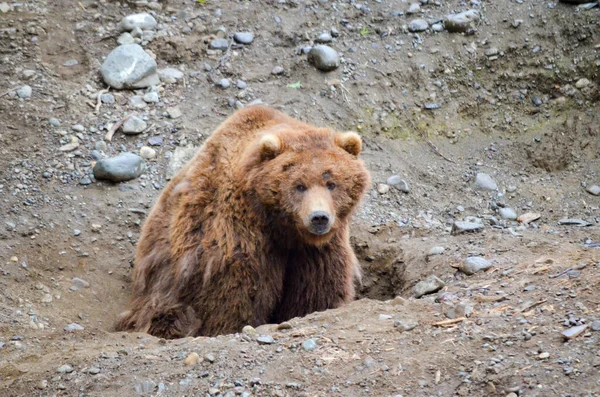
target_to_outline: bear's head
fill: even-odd
[[[267,216],[287,231],[295,230],[304,243],[315,245],[322,245],[328,242],[346,223],[352,212],[370,185],[370,176],[359,156],[362,146],[361,138],[354,132],[335,132],[329,129],[312,127],[303,124],[294,126],[280,125],[270,129],[257,138],[249,150],[245,164],[247,188],[255,192]]]

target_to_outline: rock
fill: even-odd
[[[1,2],[3,3],[0,3],[0,13],[6,13],[12,10],[12,6],[5,2]]]
[[[459,270],[468,275],[472,275],[481,271],[489,269],[493,265],[488,261],[481,257],[467,257],[459,267]]]
[[[103,93],[100,98],[102,103],[107,104],[113,104],[116,102],[115,99],[114,95],[109,93]]]
[[[411,15],[420,12],[421,8],[419,4],[417,3],[412,3],[409,7],[409,9],[405,13]]]
[[[69,332],[81,331],[84,330],[84,327],[77,323],[71,323],[64,328],[64,331]]]
[[[45,380],[41,380],[36,384],[36,388],[40,390],[46,389],[48,385],[48,381],[44,379]],[[1,12],[1,8],[0,10]]]
[[[277,325],[277,330],[288,330],[293,328],[291,323],[287,322],[283,322]]]
[[[204,356],[204,359],[210,363],[214,363],[216,360],[215,356],[211,353],[209,353]]]
[[[570,328],[562,332],[563,337],[567,339],[573,339],[580,335],[588,328],[588,324],[583,324],[585,325],[581,325]]]
[[[122,133],[129,135],[135,135],[140,133],[144,131],[147,127],[147,123],[140,118],[134,115],[130,117],[123,123],[122,128]]]
[[[134,179],[140,176],[145,171],[145,164],[143,159],[135,154],[126,152],[110,158],[103,159],[97,162],[93,169],[94,177],[100,180],[106,180],[114,182],[121,182]]]
[[[428,256],[432,256],[444,254],[445,248],[440,246],[435,246],[430,249],[427,255]]]
[[[139,13],[126,16],[121,21],[119,26],[122,31],[131,31],[136,28],[139,28],[143,30],[151,30],[157,28],[157,22],[153,16],[148,13]]]
[[[323,32],[325,33],[321,33],[315,40],[315,43],[322,43],[320,44],[330,43],[333,39],[333,38],[330,33],[326,32]]]
[[[159,94],[156,92],[148,92],[143,96],[142,100],[147,103],[157,103],[160,101]]]
[[[460,303],[453,306],[448,307],[448,308],[445,314],[450,319],[454,319],[464,317],[470,317],[473,311],[473,307],[464,303]]]
[[[182,114],[181,110],[177,107],[170,107],[172,108],[168,108],[167,111],[168,114],[171,119],[176,119],[181,117],[182,115]]]
[[[411,330],[417,327],[420,324],[416,321],[410,320],[395,320],[394,323],[394,327],[400,331],[401,332],[406,332]]]
[[[474,184],[476,188],[483,190],[493,191],[497,190],[497,185],[495,182],[488,174],[484,173],[477,173]]]
[[[105,83],[116,89],[139,88],[144,88],[159,84],[160,80],[156,71],[157,66],[156,61],[137,44],[126,44],[118,47],[109,54],[100,69],[102,75]]]
[[[444,29],[444,27],[442,23],[436,23],[431,26],[431,27],[434,32],[442,32]]]
[[[129,100],[129,104],[132,108],[137,109],[142,109],[147,107],[147,103],[144,101],[143,97],[137,95],[132,97]]]
[[[234,39],[237,43],[247,45],[252,43],[254,39],[254,35],[252,33],[248,32],[236,32],[233,37]]]
[[[140,149],[140,155],[143,159],[150,160],[155,158],[156,156],[156,151],[153,149],[147,146],[142,146]]]
[[[308,62],[310,63],[318,69],[326,72],[334,70],[339,67],[339,59],[337,51],[330,47],[325,45],[315,45],[309,52],[307,56]]]
[[[135,392],[140,395],[146,395],[152,393],[153,393],[157,386],[156,383],[150,380],[146,380],[141,382],[135,386],[134,387]]]
[[[73,371],[73,367],[67,364],[64,364],[57,368],[57,373],[65,374],[66,373],[72,373]]]
[[[453,225],[452,230],[452,234],[458,234],[468,232],[475,232],[480,231],[482,230],[484,226],[483,224],[474,222],[456,221]]]
[[[591,323],[591,329],[594,331],[600,331],[600,320],[596,320]]]
[[[401,181],[402,183],[402,178],[398,175],[393,175],[389,177],[388,177],[386,181],[386,183],[393,186],[399,184]]]
[[[451,14],[446,16],[444,20],[444,24],[446,28],[449,32],[458,33],[465,33],[474,30],[478,22],[481,18],[479,11],[472,9],[456,14]]]
[[[152,146],[161,146],[163,143],[163,137],[161,136],[153,136],[148,140],[148,144]]]
[[[269,335],[261,335],[257,337],[257,340],[258,344],[264,345],[268,345],[276,343],[275,342],[273,337]]]
[[[581,219],[562,218],[558,222],[559,225],[566,225],[584,227],[591,226],[591,223],[588,222]]]
[[[591,185],[586,188],[586,191],[591,194],[595,196],[596,196],[600,195],[600,186],[596,185]]]
[[[586,87],[589,85],[590,85],[590,80],[589,80],[586,78],[581,78],[575,83],[575,87],[579,89]]]
[[[74,291],[79,289],[82,288],[89,288],[90,286],[90,284],[86,281],[80,278],[79,278],[76,277],[71,280],[71,287],[70,289]]]
[[[126,33],[122,33],[117,40],[117,43],[120,45],[135,44],[136,41],[132,34],[128,32],[124,32]]]
[[[219,87],[225,89],[229,88],[231,84],[229,80],[225,78],[221,78],[217,84]]]
[[[184,363],[186,366],[190,366],[194,365],[199,361],[200,357],[196,352],[193,352],[189,354],[184,361]]]
[[[32,95],[32,87],[28,85],[25,85],[21,87],[16,91],[17,96],[22,99],[29,99]]]
[[[385,321],[393,319],[392,318],[392,316],[387,314],[380,314],[379,316],[379,320],[381,321]]]
[[[390,191],[390,187],[389,185],[380,183],[381,184],[377,184],[377,190],[379,194],[385,194]]]
[[[409,188],[407,183],[405,180],[401,180],[400,182],[392,186],[404,193],[408,194],[409,192]]]
[[[184,78],[184,73],[181,71],[177,69],[173,68],[166,68],[158,71],[158,74],[161,81],[168,84],[172,84],[175,83],[180,80]]]
[[[419,298],[427,294],[433,293],[438,291],[444,287],[445,283],[435,275],[432,275],[425,280],[421,281],[415,285],[413,290],[415,298]]]
[[[247,85],[245,81],[241,80],[237,80],[236,82],[236,86],[238,89],[242,89],[242,90],[247,88]]]
[[[167,172],[166,179],[169,180],[190,160],[191,160],[198,150],[198,148],[193,146],[186,147],[178,147],[176,148],[167,168]]]
[[[212,40],[209,45],[210,48],[214,50],[218,50],[225,51],[229,48],[229,43],[227,39],[222,38],[218,38],[213,40]]]
[[[548,358],[550,357],[550,353],[548,352],[543,352],[538,355],[538,359],[539,359],[543,360]]]
[[[49,121],[50,125],[54,127],[59,127],[61,124],[60,120],[56,118],[50,118]]]
[[[305,341],[304,341],[302,345],[303,350],[308,351],[312,351],[316,349],[317,347],[317,341],[314,339],[309,339]]]
[[[258,333],[255,328],[249,325],[247,325],[242,328],[242,333],[248,335],[257,335]]]
[[[517,218],[517,214],[515,210],[511,208],[500,208],[499,210],[499,214],[503,219],[512,220],[516,220]]]
[[[523,214],[517,218],[517,221],[522,223],[525,224],[535,221],[541,218],[541,214],[537,213],[530,213],[532,212]]]
[[[284,74],[285,70],[282,66],[276,66],[272,69],[271,74],[276,75],[280,75]]]
[[[427,21],[423,19],[415,19],[411,21],[410,21],[408,26],[408,30],[411,32],[419,32],[427,30],[429,27],[429,25]]]

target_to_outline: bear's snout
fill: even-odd
[[[310,214],[310,223],[309,230],[314,234],[319,235],[323,235],[327,233],[331,230],[331,219],[330,215],[326,212],[322,211],[316,211]]]

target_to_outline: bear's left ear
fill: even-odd
[[[358,156],[362,149],[362,141],[359,135],[355,132],[345,132],[336,134],[335,140],[336,145],[343,149],[347,152],[354,156]]]
[[[282,143],[280,137],[274,134],[265,134],[260,140],[260,150],[259,148],[261,161],[269,160],[274,158],[281,153],[282,147]]]

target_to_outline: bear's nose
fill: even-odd
[[[330,217],[329,219],[329,215],[325,212],[321,211],[317,211],[312,213],[310,219],[312,226],[313,226],[319,229],[325,228],[329,223]]]

